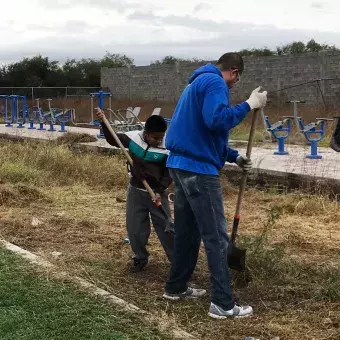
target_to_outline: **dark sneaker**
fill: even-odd
[[[233,309],[228,310],[224,310],[220,307],[216,305],[213,303],[211,303],[208,315],[214,318],[218,319],[235,318],[248,317],[252,315],[253,315],[253,310],[251,306],[243,306],[235,305]]]
[[[192,288],[193,287],[188,287],[186,291],[182,293],[173,294],[165,292],[164,291],[163,297],[167,299],[175,301],[176,300],[187,298],[198,298],[202,297],[206,294],[206,290],[202,289]]]
[[[133,261],[131,268],[131,272],[139,272],[143,270],[145,270],[144,269],[148,263],[148,260],[146,259],[138,259],[134,258]]]

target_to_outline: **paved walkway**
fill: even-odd
[[[310,153],[310,149],[309,145],[303,146],[287,145],[286,149],[289,153],[289,155],[283,156],[275,155],[273,154],[276,149],[276,145],[274,144],[267,148],[253,148],[251,158],[255,167],[262,171],[270,170],[290,174],[307,175],[311,177],[315,177],[327,179],[335,179],[340,180],[340,153],[338,153],[329,148],[319,148],[318,153],[322,155],[322,159],[314,160],[305,157]],[[242,148],[236,148],[244,155],[247,149]]]
[[[33,126],[37,129],[29,130],[27,127],[23,128],[17,128],[15,124],[13,127],[6,127],[5,124],[0,124],[0,137],[4,137],[8,136],[12,137],[32,139],[39,140],[54,140],[61,136],[65,134],[64,132],[59,132],[61,126],[57,125],[53,128],[57,131],[51,132],[47,130],[50,128],[48,125],[43,126],[47,129],[45,131],[37,130],[39,127],[38,123]],[[92,128],[67,126],[65,129],[67,132],[76,133],[85,133],[91,135],[95,137],[99,134],[99,128]],[[97,138],[97,142],[89,143],[85,143],[95,146],[107,148],[115,148],[106,142],[105,138]]]
[[[299,175],[319,178],[340,180],[340,154],[329,148],[320,148],[319,152],[324,158],[317,160],[311,160],[306,158],[310,150],[309,146],[303,146],[287,145],[286,149],[290,154],[286,156],[279,156],[273,154],[276,148],[276,144],[266,144],[264,148],[254,147],[252,153],[252,160],[255,167],[262,172],[269,172],[273,171],[284,174],[295,174]],[[15,137],[22,137],[31,139],[48,140],[55,139],[64,134],[58,131],[61,127],[55,126],[56,132],[33,130],[28,130],[27,128],[7,127],[3,124],[0,124],[0,137],[10,136]],[[80,143],[85,147],[92,149],[116,149],[108,144],[105,139],[98,139],[97,142],[87,143]],[[66,127],[67,131],[75,133],[86,133],[95,136],[99,134],[99,129],[92,128]],[[245,147],[236,147],[244,155],[246,151]]]

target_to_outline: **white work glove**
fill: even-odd
[[[267,91],[263,91],[262,93],[259,92],[261,88],[262,87],[259,87],[252,91],[252,92],[248,100],[246,101],[249,105],[251,109],[250,110],[263,108],[266,104],[267,98]]]
[[[236,163],[243,171],[247,173],[251,171],[252,169],[252,161],[249,159],[243,156],[239,155],[236,160]]]

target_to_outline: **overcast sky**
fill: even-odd
[[[62,62],[69,58],[86,58],[90,57],[101,58],[107,50],[112,53],[123,53],[133,58],[136,65],[148,65],[150,62],[168,55],[179,57],[195,57],[214,60],[227,51],[239,50],[243,48],[264,47],[274,48],[279,45],[296,40],[308,41],[311,37],[321,43],[340,45],[340,1],[287,0],[283,1],[263,0],[259,1],[249,0],[214,0],[208,1],[186,0],[148,0],[142,5],[133,0],[0,0],[2,16],[0,22],[1,37],[0,44],[0,63],[7,63],[40,54]]]

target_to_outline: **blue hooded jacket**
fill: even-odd
[[[239,124],[250,110],[249,104],[245,102],[230,108],[229,101],[229,89],[223,78],[220,70],[214,64],[209,63],[194,71],[176,106],[166,137],[165,146],[170,152],[167,162],[167,167],[180,169],[197,173],[212,175],[218,175],[219,170],[223,168],[225,162],[234,163],[239,153],[228,146],[229,132],[232,128]]]

